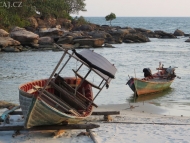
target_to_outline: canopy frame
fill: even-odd
[[[74,55],[77,55],[76,51],[74,49],[72,53],[69,53],[68,50],[70,49],[65,49],[60,46],[56,44],[56,46],[60,49],[64,51],[64,52],[58,63],[51,74],[47,82],[40,92],[40,96],[42,95],[46,88],[49,84],[53,77],[54,74],[55,78],[59,76],[59,75],[63,70],[67,64],[70,60],[72,58],[76,59],[76,60],[81,62],[81,64],[77,69],[75,75],[77,79],[77,73],[81,68],[84,65],[89,68],[89,69],[85,76],[84,77],[80,77],[80,76],[78,77],[82,79],[82,80],[78,86],[76,86],[75,91],[77,91],[84,81],[85,81],[89,82],[86,79],[90,73],[92,71],[102,78],[102,80],[98,87],[99,89],[99,90],[95,96],[92,101],[89,105],[90,106],[102,90],[106,84],[107,89],[109,87],[109,83],[110,83],[112,77],[113,79],[114,75],[113,75],[107,71],[104,71],[106,70],[99,68],[98,70],[101,72],[97,72],[97,69],[94,69],[94,67],[97,68],[97,66],[96,65],[92,67],[88,64],[92,64],[87,62],[85,62],[81,59],[79,58],[81,57],[77,57]],[[55,74],[66,55],[69,55],[69,57],[63,65],[57,74]],[[102,74],[107,74],[108,78],[107,78],[101,74],[99,73],[102,72],[104,73]],[[110,75],[111,77],[111,78],[109,77]],[[90,81],[89,83],[91,84]],[[103,82],[103,86],[102,84]],[[115,71],[116,73],[116,70]]]

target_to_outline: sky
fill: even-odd
[[[85,0],[86,8],[87,12],[79,12],[79,14],[78,15],[74,14],[73,16],[80,16],[89,17],[87,16],[94,17],[104,17],[112,12],[118,17],[189,17],[190,15],[190,0]]]

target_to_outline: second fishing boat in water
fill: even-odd
[[[152,74],[150,69],[148,68],[144,68],[143,70],[144,74],[144,78],[140,79],[141,78],[137,78],[131,77],[127,83],[126,83],[131,89],[134,93],[135,96],[139,96],[144,94],[148,94],[162,91],[169,88],[172,83],[176,77],[175,70],[176,67],[163,68],[163,66],[160,62],[159,64],[159,68],[156,68],[156,70],[159,70],[156,73]]]

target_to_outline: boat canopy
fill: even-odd
[[[115,74],[117,70],[114,65],[110,63],[107,59],[100,55],[96,53],[91,50],[86,49],[80,52],[76,52],[75,48],[74,51],[73,49],[74,54],[73,56],[78,59],[82,60],[84,62],[98,74],[103,78],[109,82],[112,80],[109,78],[114,78],[115,76]]]

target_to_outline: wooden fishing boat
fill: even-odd
[[[155,69],[159,70],[157,72],[153,74],[149,72],[146,76],[146,72],[145,75],[145,77],[141,79],[139,78],[135,78],[131,77],[127,83],[126,83],[131,89],[134,93],[135,96],[139,96],[144,94],[148,94],[162,91],[169,88],[172,83],[174,80],[176,76],[174,71],[176,69],[171,67],[167,68],[160,67]]]
[[[94,102],[95,99],[101,91],[105,86],[108,88],[111,81],[114,77],[117,70],[113,64],[112,64],[106,59],[100,55],[90,50],[84,50],[78,53],[73,49],[71,53],[69,49],[64,49],[57,45],[64,52],[60,60],[51,74],[49,78],[45,79],[37,80],[25,83],[19,86],[19,99],[21,108],[24,116],[25,124],[25,128],[30,128],[36,126],[47,125],[51,125],[65,123],[70,124],[77,123],[89,116],[90,116],[93,110],[93,106],[98,107]],[[64,77],[60,75],[65,67],[71,59],[72,58],[80,62],[82,64],[75,70],[73,69],[74,77]],[[87,79],[91,72],[95,73],[95,74],[101,78],[101,81],[98,85],[91,82]],[[80,69],[84,66],[88,68],[87,72],[84,77],[79,73]],[[98,91],[94,97],[93,94],[92,87],[97,89]],[[67,56],[65,55],[69,56],[67,60],[62,60]],[[60,66],[63,61],[65,61],[62,67]],[[60,70],[56,73],[58,69]]]

